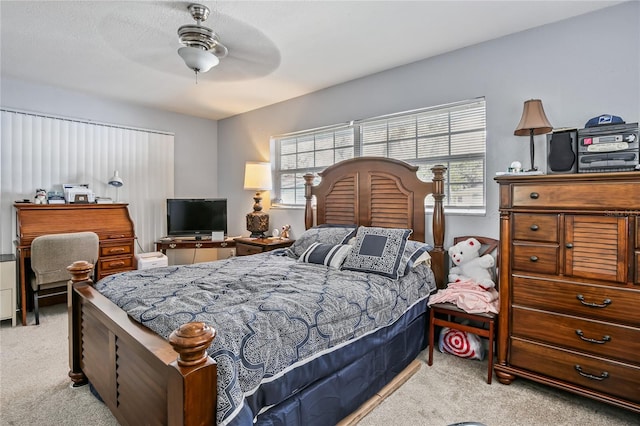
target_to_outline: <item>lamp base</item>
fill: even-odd
[[[269,228],[269,215],[261,211],[254,211],[246,214],[246,229],[251,232],[250,238],[265,238],[265,232],[267,232]]]

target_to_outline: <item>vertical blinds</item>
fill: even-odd
[[[153,251],[153,241],[165,233],[166,199],[173,197],[174,189],[174,134],[73,120],[2,109],[1,113],[0,182],[0,228],[1,232],[0,247],[2,253],[10,253],[14,251],[13,241],[16,234],[13,204],[16,200],[27,199],[33,200],[36,189],[55,190],[62,191],[61,184],[89,184],[89,188],[98,196],[116,198],[116,189],[106,183],[116,169],[125,184],[118,189],[118,201],[128,203],[138,242],[143,251]]]

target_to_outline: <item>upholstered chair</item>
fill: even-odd
[[[31,267],[34,273],[31,282],[33,297],[35,320],[37,326],[39,322],[39,298],[48,297],[67,293],[69,281],[71,277],[67,267],[75,261],[84,260],[95,265],[99,254],[99,239],[97,234],[93,232],[79,232],[75,233],[67,233],[44,235],[35,238],[31,245]]]

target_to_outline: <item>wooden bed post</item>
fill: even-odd
[[[92,287],[93,283],[91,276],[94,266],[86,261],[77,261],[66,268],[72,276],[68,290],[69,294],[68,305],[69,335],[69,364],[70,370],[68,374],[72,381],[74,387],[81,386],[87,383],[87,379],[81,369],[80,364],[82,356],[81,321],[81,305],[74,299],[78,297],[73,290],[74,286],[78,283],[83,283]]]
[[[314,177],[313,173],[308,173],[303,176],[305,180],[305,200],[306,198],[305,207],[305,229],[310,229],[313,225],[313,221],[312,198],[312,188]]]
[[[192,322],[183,325],[171,333],[168,340],[179,355],[176,361],[169,364],[173,368],[169,378],[169,388],[167,393],[169,398],[168,411],[169,425],[216,425],[217,389],[217,365],[207,354],[207,349],[215,337],[216,331],[205,323],[199,322]]]
[[[438,287],[443,289],[446,285],[447,263],[447,254],[444,249],[445,221],[443,202],[444,196],[444,174],[447,168],[441,165],[432,167],[434,188],[433,192],[434,204],[432,229],[434,241],[434,248],[431,253],[432,259],[432,266]]]

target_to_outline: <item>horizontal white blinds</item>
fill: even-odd
[[[62,190],[61,184],[88,184],[96,196],[110,197],[129,204],[129,211],[135,227],[136,236],[143,251],[153,251],[153,240],[165,234],[166,200],[174,195],[174,138],[172,134],[93,123],[7,110],[1,110],[0,187],[0,228],[1,232],[0,245],[2,253],[12,253],[15,249],[13,244],[16,234],[13,204],[16,200],[27,199],[33,200],[36,189]],[[106,183],[117,169],[125,184],[117,190]]]
[[[361,156],[379,156],[399,159],[419,166],[419,176],[424,180],[431,180],[431,168],[437,164],[446,165],[444,205],[448,207],[472,210],[484,209],[485,201],[486,113],[484,98],[471,101],[438,107],[376,119],[364,120],[359,123],[361,150]]]
[[[331,165],[346,159],[353,158],[355,154],[354,147],[355,140],[353,126],[340,125],[316,130],[277,137],[271,141],[276,144],[276,163],[275,184],[277,197],[272,202],[287,205],[304,204],[304,180],[303,175],[310,172],[316,173]]]

